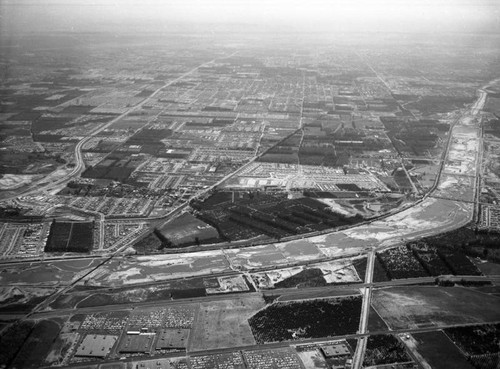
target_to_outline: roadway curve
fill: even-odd
[[[69,181],[80,174],[85,168],[85,164],[82,151],[83,146],[94,137],[112,125],[135,111],[140,109],[157,95],[161,91],[165,88],[181,80],[197,71],[200,68],[219,60],[228,58],[238,53],[236,52],[228,56],[217,58],[204,63],[184,73],[178,77],[166,83],[154,91],[147,97],[143,100],[127,109],[127,110],[104,125],[97,128],[77,143],[74,150],[75,162],[76,162],[75,166],[70,172],[59,179],[41,187],[37,186],[46,181],[45,177],[29,186],[30,188],[11,197],[3,199],[1,201],[6,201],[14,199],[20,196],[24,196],[38,192],[49,190]]]

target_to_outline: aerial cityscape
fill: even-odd
[[[16,1],[0,0],[0,368],[157,369],[283,369],[336,368],[497,369],[500,365],[500,21],[495,1],[438,0],[436,6],[422,0],[409,10],[390,0],[376,3],[314,0],[310,4],[243,0],[238,5],[216,0],[209,6],[198,0],[124,1]]]

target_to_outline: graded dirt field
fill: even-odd
[[[475,177],[471,175],[469,176],[465,174],[443,174],[441,178],[441,182],[437,189],[433,194],[433,196],[460,201],[473,201],[474,193],[474,183]]]
[[[13,190],[29,184],[38,176],[30,175],[3,174],[3,175],[0,179],[0,190]]]
[[[255,340],[247,320],[260,309],[264,307],[265,303],[262,297],[258,296],[250,296],[252,297],[237,298],[230,300],[224,300],[213,302],[201,303],[191,334],[189,345],[189,351],[198,351],[248,345],[255,345]]]
[[[373,306],[391,329],[408,329],[468,323],[492,322],[500,320],[500,298],[465,288],[457,287],[414,286],[412,287],[397,287],[377,290],[373,291]]]
[[[149,256],[140,256],[133,258],[114,259],[101,268],[89,278],[90,282],[94,285],[105,285],[109,284],[118,286],[137,283],[150,282],[173,279],[188,276],[193,276],[220,272],[229,270],[227,259],[218,250],[211,252],[204,252]]]
[[[318,369],[324,368],[328,368],[328,365],[318,348],[311,349],[302,351],[298,351],[298,355],[300,359],[306,368],[312,368],[310,369],[320,368]]]
[[[5,312],[11,311],[16,312],[28,312],[38,304],[47,298],[47,297],[55,292],[55,288],[41,288],[19,287],[12,286],[10,287],[0,287],[0,311]]]
[[[91,270],[93,267],[97,266],[100,261],[99,259],[86,259],[84,260],[58,261],[46,262],[35,262],[21,265],[13,265],[5,266],[0,269],[0,286],[9,286],[19,284],[47,285],[65,284],[76,278],[80,275],[84,274]]]
[[[482,261],[480,262],[474,261],[474,263],[483,274],[488,275],[500,275],[500,264],[490,262],[486,262]]]

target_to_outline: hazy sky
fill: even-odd
[[[128,29],[150,31],[176,29],[175,25],[183,24],[188,26],[193,24],[218,25],[225,23],[255,25],[257,30],[277,27],[284,30],[330,31],[399,31],[408,32],[419,31],[423,32],[446,31],[458,32],[491,31],[496,32],[500,31],[500,0],[101,0],[100,0],[0,0],[1,32],[70,30],[81,31]]]

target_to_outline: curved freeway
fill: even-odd
[[[88,135],[78,142],[74,149],[75,161],[76,163],[74,168],[70,172],[59,179],[41,187],[36,187],[47,180],[42,179],[37,182],[30,185],[30,189],[21,192],[16,195],[9,198],[1,199],[4,201],[10,200],[25,195],[48,190],[68,181],[72,178],[78,175],[85,169],[85,165],[82,152],[82,147],[92,138],[104,130],[108,128],[113,124],[127,116],[131,113],[141,108],[158,94],[163,89],[179,81],[192,74],[202,67],[210,64],[218,60],[229,58],[237,53],[237,51],[227,56],[213,59],[194,68],[184,73],[178,77],[166,83],[154,91],[147,97],[136,105],[132,106],[124,112],[104,125],[95,129]]]

